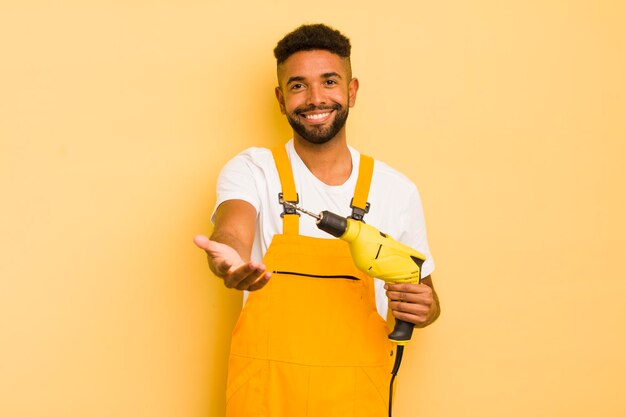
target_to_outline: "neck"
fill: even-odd
[[[329,141],[323,144],[313,144],[294,133],[294,147],[297,153],[311,173],[321,181],[328,185],[341,185],[349,178],[352,171],[352,159],[347,144],[344,131],[342,130],[343,135],[339,134]]]

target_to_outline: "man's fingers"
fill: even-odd
[[[427,315],[429,311],[429,306],[424,305],[420,304],[403,302],[390,302],[390,305],[389,305],[393,312],[400,313],[405,313],[411,315]]]
[[[266,268],[264,265],[253,262],[249,262],[230,269],[228,274],[224,277],[225,285],[229,288],[234,288],[240,290],[248,290],[250,286],[256,282],[258,278],[266,272]]]
[[[398,291],[387,290],[386,294],[389,299],[393,301],[408,301],[408,296],[413,297],[413,294],[411,293],[402,292]]]
[[[429,315],[430,308],[428,306],[403,302],[391,302],[390,306],[393,316],[397,319],[418,325],[422,324],[427,322]]]
[[[404,292],[416,293],[420,293],[431,292],[432,290],[428,285],[424,284],[413,284],[404,283],[400,284],[385,284],[385,289],[393,291]]]
[[[271,273],[267,272],[260,277],[251,285],[248,287],[248,291],[255,291],[260,289],[264,287],[269,281],[271,277]]]
[[[251,262],[242,267],[243,278],[238,282],[235,288],[241,290],[248,290],[251,285],[257,281],[260,276],[266,272],[265,266]]]
[[[408,303],[419,303],[422,298],[420,295],[412,293],[401,292],[395,291],[388,291],[387,294],[389,300],[394,301]]]
[[[390,301],[406,303],[420,304],[430,306],[433,302],[432,289],[426,285],[422,284],[394,284],[384,286],[387,290],[386,294]]]
[[[405,312],[400,312],[396,310],[393,310],[392,313],[397,320],[401,320],[418,326],[422,325],[427,322],[427,314],[417,315]]]

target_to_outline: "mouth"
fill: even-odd
[[[310,112],[300,113],[299,116],[304,119],[310,124],[320,124],[325,122],[330,118],[332,114],[335,110],[333,109],[331,110],[327,110],[314,112]]]

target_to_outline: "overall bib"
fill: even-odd
[[[322,239],[299,235],[299,215],[284,213],[283,218],[283,234],[275,235],[262,261],[274,275],[263,289],[250,293],[232,335],[227,391],[227,417],[383,417],[387,415],[389,383],[393,348],[387,337],[389,327],[376,310],[373,279],[355,268],[347,243],[338,239]],[[290,164],[284,146],[273,150],[285,201],[298,201]],[[362,156],[357,184],[352,204],[361,214],[365,213],[373,165],[372,158]]]

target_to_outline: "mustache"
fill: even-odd
[[[337,104],[333,105],[327,106],[321,106],[309,105],[305,107],[296,109],[294,112],[295,114],[299,115],[306,112],[309,112],[317,110],[340,110],[341,106]]]

